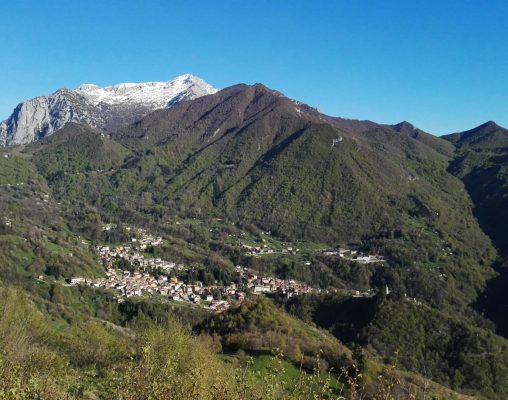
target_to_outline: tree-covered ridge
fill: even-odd
[[[36,167],[24,157],[14,153],[0,159],[0,244],[0,250],[2,266],[0,270],[0,278],[6,282],[15,283],[30,281],[39,276],[47,274],[57,278],[67,277],[75,274],[96,275],[100,272],[92,255],[82,243],[76,234],[69,229],[69,221],[62,212],[61,206],[55,200],[46,180],[36,171]]]
[[[475,205],[475,214],[483,228],[503,255],[508,254],[508,238],[505,232],[508,221],[508,205],[507,201],[508,189],[508,131],[491,121],[472,130],[447,136],[445,137],[457,146],[455,158],[450,166],[450,172],[459,177],[464,183]]]
[[[261,351],[268,351],[277,348],[292,362],[296,365],[301,365],[308,370],[313,371],[316,354],[322,353],[323,360],[328,366],[324,369],[333,368],[337,370],[351,365],[351,351],[325,332],[309,326],[296,319],[292,318],[279,309],[269,300],[263,297],[249,299],[231,310],[206,320],[198,327],[198,331],[220,336],[223,349],[232,353],[240,349],[252,352]]]
[[[446,136],[444,137],[456,146],[456,154],[450,165],[449,171],[463,181],[469,193],[474,204],[474,213],[483,229],[489,236],[502,257],[495,266],[499,276],[489,282],[477,303],[477,307],[495,322],[497,331],[505,336],[508,336],[508,324],[505,317],[508,304],[506,292],[508,272],[506,265],[506,257],[508,253],[508,236],[505,229],[508,224],[508,130],[490,121],[471,130]]]
[[[92,129],[86,126],[73,123],[69,123],[59,130],[57,135],[51,136],[42,142],[34,143],[26,147],[25,152],[32,155],[39,171],[50,180],[55,179],[54,174],[73,174],[99,170],[107,170],[119,166],[130,152],[121,145],[110,139],[108,135]]]
[[[408,298],[401,299],[391,296],[387,298],[381,296],[365,299],[334,296],[319,296],[307,295],[289,300],[285,305],[290,313],[328,330],[345,343],[354,343],[381,355],[387,362],[394,362],[395,358],[400,365],[411,371],[431,377],[435,380],[450,387],[473,393],[480,390],[487,398],[504,399],[508,389],[507,383],[508,342],[491,331],[488,323],[475,314],[461,315],[452,314],[432,308]]]

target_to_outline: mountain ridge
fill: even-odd
[[[483,143],[489,142],[489,146],[496,145],[497,140],[499,140],[501,146],[504,146],[508,140],[508,130],[493,121],[488,121],[480,125],[471,129],[442,136],[442,138],[447,140],[454,144],[459,149],[466,146],[477,148],[481,148]],[[493,135],[498,137],[494,138]],[[497,139],[493,141],[492,139]]]
[[[443,138],[453,143],[456,147],[456,152],[448,170],[463,181],[475,205],[475,214],[483,228],[489,235],[501,254],[508,255],[508,239],[505,233],[505,228],[508,221],[508,215],[506,211],[508,188],[508,130],[498,125],[492,120],[466,131],[444,136]]]
[[[216,92],[216,89],[198,77],[186,74],[167,82],[125,83],[106,87],[89,84],[84,84],[75,89],[62,88],[47,96],[39,96],[20,103],[14,110],[10,117],[0,123],[0,146],[26,144],[40,139],[53,133],[64,126],[68,122],[84,123],[101,130],[111,131],[134,122],[140,119],[156,109],[173,106],[179,102],[192,99]]]
[[[319,113],[316,109],[287,98],[263,86],[241,84],[167,109],[155,111],[136,123],[110,134],[112,139],[131,151],[128,159],[112,173],[100,175],[96,181],[55,172],[68,172],[66,165],[56,160],[52,166],[54,190],[72,201],[89,201],[98,208],[111,206],[111,201],[100,193],[115,196],[115,209],[130,219],[134,213],[141,219],[164,214],[164,210],[182,216],[200,218],[218,217],[267,231],[282,239],[318,241],[329,245],[359,243],[375,251],[382,251],[397,265],[422,265],[403,279],[432,279],[437,286],[451,286],[438,295],[417,289],[419,296],[431,302],[451,301],[460,303],[472,301],[478,288],[491,272],[488,266],[495,252],[470,213],[472,206],[460,180],[447,173],[450,158],[444,150],[454,146],[443,139],[435,138],[421,131],[402,133],[392,126],[350,121],[347,130],[339,128],[340,121]],[[465,264],[474,271],[475,279],[459,290],[454,277],[460,275]],[[437,267],[445,263],[449,280],[444,282],[426,267],[429,263]],[[72,186],[72,196],[66,194]]]

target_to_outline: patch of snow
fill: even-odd
[[[215,93],[217,90],[205,82],[201,79],[190,74],[185,74],[166,82],[124,83],[111,86],[102,87],[92,84],[84,84],[73,90],[78,94],[86,98],[92,105],[96,106],[102,103],[110,105],[129,103],[136,103],[149,104],[162,109],[176,97],[181,97],[184,92],[189,100],[203,95]]]

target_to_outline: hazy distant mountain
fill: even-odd
[[[107,87],[101,87],[90,84],[84,84],[75,89],[69,89],[63,88],[48,96],[40,96],[21,103],[16,107],[11,116],[0,124],[0,146],[29,143],[52,134],[69,122],[83,123],[102,130],[111,131],[134,122],[140,119],[156,109],[171,107],[181,101],[188,100],[216,92],[214,88],[201,79],[188,74],[177,77],[173,81],[163,82],[125,83]]]

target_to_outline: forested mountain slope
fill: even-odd
[[[508,255],[508,236],[505,231],[508,224],[508,130],[490,121],[471,130],[450,135],[444,137],[457,147],[456,156],[450,167],[450,172],[462,179],[475,205],[475,213],[483,229],[487,233],[503,255]]]
[[[508,333],[508,323],[505,316],[508,311],[508,298],[505,293],[508,286],[508,271],[506,258],[508,254],[508,236],[507,232],[508,220],[508,130],[499,126],[492,120],[471,130],[444,136],[448,140],[456,146],[455,158],[450,165],[449,171],[461,179],[464,183],[474,203],[474,213],[483,229],[490,237],[502,257],[495,266],[499,276],[491,280],[477,303],[478,308],[496,323],[497,330],[506,337]]]
[[[497,253],[475,218],[472,202],[455,169],[454,153],[456,145],[421,131],[405,121],[394,126],[329,117],[260,84],[238,85],[155,112],[129,127],[109,133],[72,123],[36,143],[2,150],[0,156],[1,212],[5,222],[0,231],[2,246],[2,283],[24,288],[40,304],[50,310],[57,323],[73,324],[72,311],[79,310],[80,319],[94,318],[127,328],[135,325],[142,330],[153,322],[168,320],[175,307],[157,296],[118,304],[111,293],[86,286],[68,287],[62,279],[77,276],[93,277],[104,273],[94,252],[94,245],[132,240],[121,228],[114,234],[103,229],[106,224],[147,228],[167,238],[165,244],[145,256],[169,257],[190,267],[179,279],[203,280],[220,285],[235,279],[234,265],[245,264],[291,279],[301,279],[328,291],[363,292],[344,314],[329,296],[319,300],[319,312],[300,312],[296,299],[282,304],[305,322],[294,320],[269,303],[250,302],[219,317],[205,318],[193,308],[176,308],[176,313],[187,321],[201,322],[195,331],[212,335],[225,353],[240,350],[254,354],[282,346],[294,365],[302,351],[310,371],[312,352],[326,347],[326,363],[349,368],[350,351],[329,334],[306,325],[317,323],[354,349],[361,346],[375,365],[374,371],[388,361],[399,344],[404,352],[401,367],[455,389],[496,399],[495,386],[505,378],[506,341],[492,333],[492,324],[470,308],[494,272],[491,266]],[[386,257],[383,263],[363,264],[324,252],[341,247]],[[265,258],[245,255],[242,239],[286,248],[286,252]],[[373,293],[391,291],[389,298],[379,303]],[[471,371],[474,359],[487,356],[488,360]],[[436,325],[444,337],[424,334]],[[303,255],[287,253],[289,247],[303,249]],[[127,353],[123,350],[116,368],[121,369]],[[466,355],[460,353],[461,343],[472,348]],[[255,309],[274,318],[257,318]],[[280,326],[275,330],[265,326],[267,322]],[[352,315],[361,317],[361,322],[348,320]],[[261,331],[262,342],[254,340]],[[282,339],[289,334],[294,340]]]

